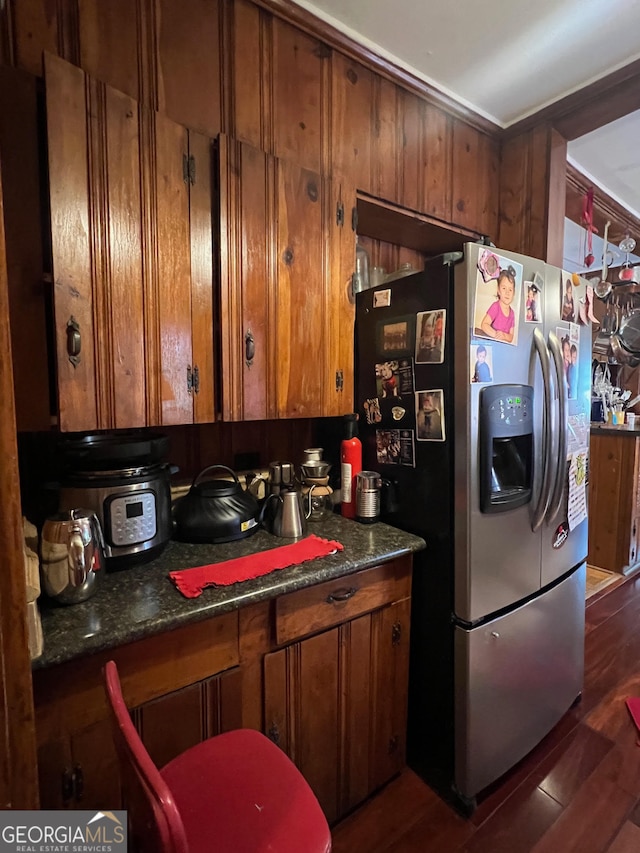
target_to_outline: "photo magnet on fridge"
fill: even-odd
[[[556,334],[560,342],[565,379],[567,385],[568,399],[577,399],[578,369],[579,347],[579,325],[571,323],[568,328],[564,327],[556,327]]]
[[[470,375],[472,383],[489,383],[493,382],[493,352],[492,345],[482,343],[480,344],[472,344],[470,348]]]
[[[400,359],[387,361],[375,364],[376,385],[378,396],[383,401],[391,398],[395,398],[414,393],[413,364],[411,358]]]
[[[561,273],[562,289],[561,294],[561,320],[567,322],[573,323],[577,322],[577,308],[579,296],[577,292],[580,281],[579,276],[567,272],[563,270]]]
[[[542,323],[541,297],[541,293],[537,284],[533,281],[525,281],[526,300],[525,305],[525,323]]]
[[[376,459],[378,464],[392,464],[415,467],[415,457],[413,435],[413,430],[401,429],[377,429],[376,434]]]
[[[399,379],[399,368],[398,361],[394,360],[375,364],[376,386],[378,397],[383,400],[387,398],[396,397],[400,396]]]
[[[476,277],[475,300],[473,320],[473,335],[517,346],[520,314],[520,303],[523,279],[523,266],[515,261],[486,250],[480,256]],[[491,257],[484,258],[488,251]]]
[[[443,392],[442,388],[416,392],[416,432],[418,441],[445,441],[445,422]]]
[[[415,357],[416,363],[443,363],[446,325],[446,309],[437,309],[418,313],[416,327],[416,352]]]
[[[376,308],[389,307],[391,304],[391,289],[387,289],[379,291],[375,291],[373,295],[373,307]]]
[[[363,406],[365,412],[366,422],[369,424],[374,424],[382,422],[382,416],[380,408],[380,402],[378,398],[365,399]]]
[[[415,318],[413,314],[405,317],[398,317],[389,322],[380,321],[376,328],[376,347],[378,356],[386,358],[394,358],[404,356],[409,356],[413,354],[414,346]]]

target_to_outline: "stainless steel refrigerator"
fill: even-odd
[[[428,547],[414,558],[407,751],[409,765],[465,812],[474,809],[478,795],[511,768],[545,737],[581,693],[583,680],[591,341],[588,282],[538,260],[478,244],[466,244],[463,250],[428,261],[423,271],[356,294],[356,398],[365,469],[381,472],[392,498],[380,520],[423,536]]]

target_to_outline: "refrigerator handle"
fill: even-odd
[[[540,528],[545,517],[550,501],[552,487],[551,483],[552,479],[551,451],[552,443],[550,439],[552,402],[551,395],[551,374],[549,353],[542,333],[536,328],[533,334],[533,343],[530,360],[529,371],[529,384],[534,386],[535,380],[536,355],[539,360],[542,374],[544,399],[542,417],[542,439],[543,445],[541,454],[535,453],[536,458],[542,459],[543,471],[542,480],[537,502],[531,516],[531,527],[534,532]]]
[[[554,332],[549,332],[548,339],[548,344],[554,364],[558,394],[558,420],[557,425],[558,439],[555,443],[556,458],[555,463],[555,481],[552,495],[547,515],[548,520],[553,519],[561,509],[565,493],[566,473],[567,439],[568,390],[564,370],[563,358],[559,340]]]

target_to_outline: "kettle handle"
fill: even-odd
[[[234,471],[230,468],[224,465],[220,464],[214,464],[202,470],[194,479],[192,483],[192,487],[196,486],[200,481],[203,476],[209,472],[214,469],[222,469],[226,471],[231,474],[235,483],[239,485],[238,479]]]
[[[81,528],[77,525],[71,528],[68,546],[68,556],[70,569],[73,573],[74,581],[74,585],[79,586],[85,581],[87,569],[85,558],[85,548]]]
[[[265,516],[267,507],[270,503],[272,498],[274,498],[282,502],[282,497],[278,494],[272,493],[267,496],[262,505],[258,519],[259,524],[263,524],[265,520]]]
[[[305,519],[309,519],[312,513],[312,494],[317,485],[318,484],[312,484],[307,494],[307,508],[304,513]]]

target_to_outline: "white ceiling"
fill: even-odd
[[[365,46],[504,128],[626,65],[640,57],[640,0],[502,0],[357,0],[296,0],[297,4]],[[636,216],[640,216],[640,111],[569,143],[568,160]]]

